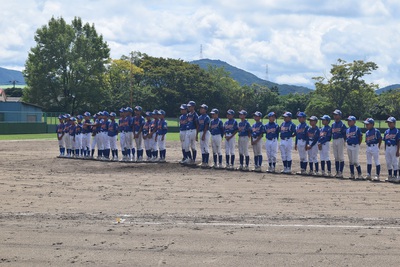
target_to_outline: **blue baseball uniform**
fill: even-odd
[[[314,170],[314,165],[315,167],[315,172],[319,173],[317,172],[319,171],[318,160],[318,147],[317,143],[320,137],[320,130],[317,126],[313,127],[309,126],[307,130],[307,146],[308,144],[307,150],[309,166],[310,166],[310,171],[313,172]]]
[[[269,165],[269,167],[268,171],[275,171],[276,163],[277,159],[278,145],[278,140],[280,128],[278,124],[275,122],[268,122],[268,123],[264,125],[265,130],[266,142],[265,144],[267,157]]]
[[[359,175],[361,175],[361,168],[359,165],[359,149],[360,139],[362,135],[360,128],[354,125],[346,129],[346,137],[347,149],[350,167],[350,171],[352,176],[354,175],[354,166],[356,166]]]
[[[379,130],[375,128],[366,131],[365,136],[365,141],[367,145],[366,156],[367,154],[367,171],[368,177],[366,178],[370,179],[371,178],[372,166],[372,159],[374,159],[376,168],[376,174],[379,179],[380,172],[379,151],[379,146],[382,140],[382,136]]]
[[[320,146],[320,156],[322,173],[325,174],[325,164],[326,162],[327,166],[328,175],[330,175],[331,169],[330,152],[330,148],[329,144],[331,140],[332,136],[332,133],[331,128],[329,125],[325,125],[320,129],[320,133],[318,141],[318,143]]]
[[[331,127],[332,133],[333,145],[332,143],[333,152],[335,160],[335,167],[337,175],[337,177],[342,177],[342,175],[344,167],[344,144],[346,137],[346,130],[347,128],[342,121],[337,121],[339,122],[333,122]]]
[[[287,121],[289,122],[283,122],[280,127],[280,139],[281,137],[280,147],[281,155],[284,167],[283,173],[287,173],[291,172],[292,158],[292,146],[293,148],[292,137],[295,135],[296,131],[296,125],[291,121]]]
[[[385,155],[387,167],[389,173],[389,177],[391,178],[393,173],[394,177],[398,176],[397,175],[398,165],[398,158],[397,154],[399,150],[400,131],[396,128],[392,128],[394,129],[387,129],[384,133],[384,137],[383,139],[385,143]]]

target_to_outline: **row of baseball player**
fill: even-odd
[[[180,120],[180,136],[183,158],[181,164],[195,164],[197,154],[196,141],[200,139],[200,146],[202,157],[201,167],[209,167],[209,141],[211,140],[214,168],[222,168],[222,139],[225,138],[225,156],[227,169],[234,169],[236,135],[238,135],[239,165],[238,170],[249,170],[249,143],[253,146],[255,171],[260,173],[263,159],[262,142],[264,135],[266,139],[265,146],[268,164],[268,172],[275,172],[278,148],[278,139],[280,139],[279,147],[283,164],[282,173],[291,173],[292,163],[293,138],[295,139],[294,149],[298,151],[300,159],[300,170],[297,174],[332,176],[332,172],[330,156],[330,143],[332,143],[335,165],[335,177],[343,179],[344,159],[344,150],[346,146],[349,160],[351,179],[365,179],[379,181],[380,172],[379,151],[383,139],[385,145],[385,153],[388,172],[388,181],[399,182],[398,171],[398,165],[400,134],[399,130],[395,127],[396,121],[395,117],[388,117],[387,122],[389,127],[384,133],[383,138],[379,130],[374,127],[374,121],[371,117],[364,121],[367,129],[365,136],[365,142],[367,146],[367,175],[363,178],[361,167],[359,163],[359,150],[363,139],[361,129],[355,125],[356,119],[353,115],[345,119],[348,124],[347,128],[342,121],[342,113],[339,109],[333,112],[333,122],[330,126],[331,118],[328,114],[321,117],[323,127],[317,127],[318,117],[312,116],[308,118],[309,126],[306,122],[307,118],[305,112],[299,112],[297,116],[299,123],[297,127],[292,121],[292,115],[289,111],[283,114],[284,121],[280,126],[276,122],[277,115],[273,112],[268,114],[268,121],[265,125],[261,121],[262,113],[258,111],[252,114],[255,121],[254,125],[250,125],[246,118],[248,113],[244,110],[239,111],[239,123],[234,118],[235,112],[231,109],[227,111],[227,119],[224,123],[219,117],[219,109],[212,109],[209,118],[207,105],[202,104],[199,109],[199,116],[195,111],[195,102],[191,101],[180,106],[181,113]],[[372,159],[376,167],[376,174],[372,179]],[[320,156],[321,172],[319,172],[318,153]],[[357,176],[354,174],[357,169]]]
[[[117,138],[119,133],[121,151],[123,156],[122,161],[143,161],[143,143],[146,152],[147,160],[165,162],[166,154],[166,135],[168,131],[168,127],[165,118],[165,111],[161,110],[155,110],[152,112],[146,112],[144,118],[142,115],[142,109],[139,105],[133,109],[129,107],[119,109],[120,116],[118,122],[116,120],[117,115],[113,112],[109,113],[105,111],[94,114],[93,119],[89,112],[73,117],[68,114],[59,116],[60,123],[58,124],[56,129],[59,145],[60,153],[60,157],[93,158],[96,146],[97,146],[97,159],[118,161],[118,157]]]

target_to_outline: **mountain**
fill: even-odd
[[[11,88],[12,84],[12,81],[17,81],[16,84],[17,85],[26,85],[22,72],[3,68],[0,67],[0,85],[10,85]]]
[[[223,67],[226,71],[230,72],[232,78],[242,85],[248,85],[257,84],[265,86],[271,88],[274,86],[278,87],[280,95],[285,95],[291,93],[308,93],[313,90],[309,88],[301,86],[283,84],[279,84],[264,80],[251,73],[233,66],[225,62],[218,60],[204,59],[196,60],[189,63],[200,65],[199,66],[203,69],[207,69],[209,65],[219,67]]]
[[[382,93],[387,91],[396,89],[400,88],[400,84],[395,84],[391,85],[378,89],[375,91],[378,95]]]

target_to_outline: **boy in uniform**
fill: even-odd
[[[91,136],[92,130],[91,123],[90,119],[91,115],[89,112],[85,112],[84,115],[83,127],[82,132],[82,142],[83,154],[85,158],[88,158],[90,156],[91,142]]]
[[[168,129],[166,120],[165,119],[165,115],[166,115],[165,111],[161,109],[161,110],[158,111],[159,119],[157,130],[157,141],[159,149],[159,156],[160,154],[159,162],[166,162],[166,141],[165,137],[167,133]]]
[[[231,170],[235,169],[234,168],[235,154],[235,136],[238,131],[238,126],[237,121],[233,118],[234,114],[234,111],[230,108],[227,112],[227,120],[224,125],[225,146],[226,164],[226,169]]]
[[[198,115],[195,111],[196,102],[192,101],[188,101],[190,102],[187,105],[188,109],[187,120],[187,124],[185,140],[185,148],[186,158],[187,158],[184,163],[185,164],[195,164],[195,162],[197,154],[196,145],[197,139],[196,139],[198,132]],[[192,154],[190,151],[191,148]]]
[[[82,125],[83,116],[81,115],[79,115],[75,118],[77,118],[77,122],[75,130],[75,158],[83,158],[83,149],[82,142],[83,134],[82,135],[83,128],[83,123]]]
[[[280,136],[281,140],[280,147],[281,155],[283,163],[284,169],[280,172],[286,174],[291,174],[292,158],[292,147],[293,149],[292,139],[296,134],[296,127],[294,123],[292,121],[292,113],[290,112],[286,112],[283,114],[284,120],[285,121],[281,124],[280,129]]]
[[[153,110],[152,115],[153,119],[150,127],[150,131],[149,136],[151,140],[151,157],[152,155],[151,161],[154,162],[158,160],[158,142],[157,133],[159,122],[159,117],[158,110]]]
[[[65,119],[64,124],[65,124],[64,129],[64,137],[63,137],[67,153],[66,157],[71,157],[72,153],[71,139],[69,133],[69,128],[71,127],[71,123],[70,121],[71,117],[70,114],[66,114],[64,115]]]
[[[384,132],[385,152],[385,156],[387,165],[388,173],[388,178],[384,181],[391,182],[398,182],[398,160],[399,156],[400,138],[400,131],[395,127],[396,123],[396,119],[393,117],[389,117],[386,121],[388,124],[389,129]]]
[[[268,123],[264,125],[266,136],[266,144],[265,144],[268,161],[269,164],[267,172],[275,173],[273,172],[275,172],[277,156],[278,148],[278,147],[279,125],[275,122],[276,118],[276,116],[275,112],[270,112],[268,115],[269,122]]]
[[[320,135],[320,131],[317,125],[318,118],[315,116],[311,116],[308,120],[310,121],[310,125],[307,131],[307,142],[306,149],[308,154],[308,158],[309,166],[310,170],[309,175],[313,175],[317,176],[321,174],[319,174],[318,153],[318,147],[317,143],[319,139]]]
[[[202,155],[202,161],[200,165],[199,163],[199,166],[205,168],[209,167],[208,163],[209,161],[209,150],[210,132],[209,130],[210,118],[207,114],[208,107],[205,103],[200,106],[200,115],[198,118],[199,127],[200,141],[200,147]]]
[[[262,160],[263,159],[262,154],[262,143],[261,141],[263,137],[264,130],[264,126],[261,121],[262,113],[258,111],[256,111],[253,115],[255,122],[252,126],[252,128],[251,143],[253,147],[254,157],[255,172],[261,172]]]
[[[336,110],[333,112],[334,116],[334,120],[335,120],[331,127],[332,132],[333,144],[332,143],[333,152],[335,160],[335,167],[336,173],[335,177],[338,178],[343,178],[344,162],[344,148],[346,137],[346,129],[347,129],[343,122],[341,121],[342,113],[340,110]]]
[[[380,170],[381,168],[379,160],[379,152],[381,145],[382,141],[382,137],[380,131],[374,127],[374,120],[371,118],[369,118],[364,121],[364,123],[366,126],[367,130],[365,134],[365,141],[367,145],[366,156],[367,154],[367,175],[365,178],[368,180],[372,180],[371,174],[372,172],[372,160],[373,158],[375,163],[376,169],[376,174],[374,178],[373,177],[373,181],[380,181]]]
[[[297,116],[298,120],[301,123],[296,126],[295,151],[296,150],[299,154],[301,171],[296,173],[297,174],[305,175],[306,174],[307,164],[307,139],[308,141],[307,132],[309,127],[306,122],[306,114],[303,112],[298,112]]]
[[[125,147],[125,143],[126,133],[125,128],[127,120],[126,121],[125,110],[124,108],[121,108],[119,111],[120,116],[118,124],[119,124],[118,129],[120,133],[120,145],[121,149],[122,157],[121,161],[127,161],[127,153]]]
[[[63,115],[59,115],[58,120],[59,118],[59,123],[56,128],[57,137],[58,141],[60,154],[59,157],[64,157],[65,153],[64,136],[65,135],[64,130],[65,126],[64,121],[64,117]]]
[[[142,111],[142,107],[140,106],[136,106],[134,110],[135,116],[133,119],[134,131],[134,137],[137,153],[137,161],[140,162],[143,160],[143,140],[142,131],[145,120],[143,116],[141,115]]]
[[[118,150],[117,143],[119,124],[115,121],[116,113],[112,112],[110,114],[110,120],[108,128],[108,135],[110,146],[111,151],[112,155],[111,160],[114,161],[118,161]]]
[[[248,149],[249,139],[251,136],[251,131],[252,133],[251,127],[249,123],[246,119],[247,113],[245,110],[240,110],[239,113],[240,122],[238,124],[238,131],[239,139],[238,144],[240,161],[240,165],[238,169],[239,170],[248,171],[249,169],[249,151]],[[245,160],[245,164],[244,166],[244,162]]]
[[[182,165],[188,157],[187,156],[186,150],[185,148],[186,144],[185,137],[186,139],[187,121],[187,106],[186,104],[182,104],[180,107],[180,110],[181,114],[179,120],[180,138],[181,145],[183,158],[182,159],[180,162]]]
[[[71,117],[69,123],[69,129],[68,127],[69,133],[70,144],[71,150],[70,148],[71,153],[70,157],[73,158],[75,158],[75,133],[76,123],[76,119],[75,117]]]
[[[321,117],[323,127],[321,127],[320,132],[320,136],[318,142],[318,148],[320,152],[321,170],[322,171],[321,175],[324,176],[331,177],[331,170],[330,151],[329,142],[331,141],[332,131],[331,133],[331,128],[329,125],[331,119],[329,115],[325,115]],[[327,172],[325,172],[325,164],[326,162]]]
[[[152,139],[149,134],[152,122],[152,112],[148,111],[146,113],[146,120],[142,130],[144,141],[145,149],[146,151],[147,161],[150,161],[152,156],[151,150],[152,148],[151,143],[151,139]]]
[[[212,119],[210,123],[210,128],[212,144],[213,156],[214,165],[213,166],[214,169],[222,169],[222,151],[221,147],[222,137],[224,133],[223,123],[218,116],[220,110],[216,109],[212,109],[210,113],[212,115]],[[218,159],[218,164],[217,162]]]
[[[361,169],[361,167],[359,163],[359,153],[360,145],[362,141],[362,134],[360,128],[355,125],[356,119],[356,117],[352,116],[350,116],[345,120],[349,122],[348,123],[349,128],[346,129],[346,136],[347,150],[349,161],[351,176],[350,174],[350,179],[356,179],[355,174],[354,167],[356,167],[357,171],[358,174],[357,179],[363,179]]]

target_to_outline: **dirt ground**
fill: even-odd
[[[57,141],[0,141],[0,199],[1,203],[0,222],[0,266],[69,266],[73,265],[102,266],[333,266],[398,266],[400,255],[400,238],[399,185],[380,183],[306,177],[198,169],[179,166],[180,148],[178,142],[168,142],[167,158],[169,162],[164,164],[135,164],[57,159]],[[361,155],[362,165],[365,173],[365,145],[363,145]],[[298,155],[294,153],[294,170],[298,170]],[[380,162],[384,163],[383,149]],[[384,175],[387,168],[382,163]]]

